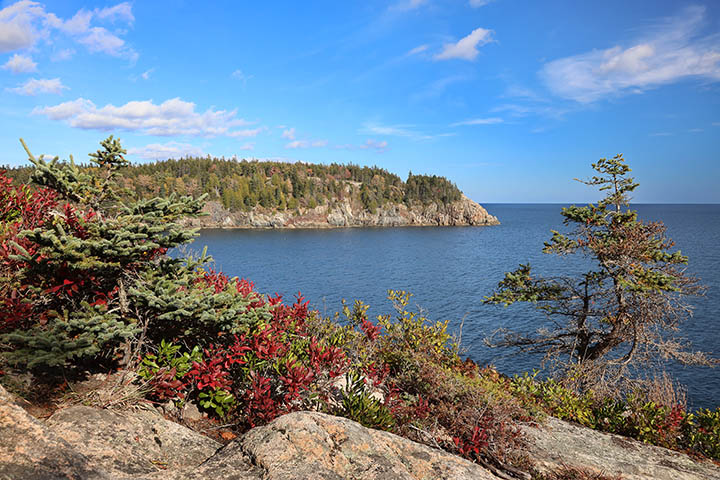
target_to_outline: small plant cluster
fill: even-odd
[[[445,323],[431,323],[422,315],[408,310],[410,294],[392,291],[388,295],[398,314],[381,316],[376,324],[367,318],[368,306],[356,301],[352,307],[344,306],[342,317],[323,319],[307,308],[307,303],[299,294],[293,304],[284,304],[279,296],[266,298],[249,291],[248,295],[256,295],[252,309],[266,309],[270,316],[254,323],[244,322],[240,333],[219,335],[212,344],[187,350],[172,342],[161,341],[157,352],[147,354],[142,358],[140,373],[153,387],[151,398],[158,401],[193,399],[206,411],[236,425],[239,431],[269,422],[280,415],[300,409],[312,409],[352,419],[368,427],[388,430],[418,441],[456,453],[473,460],[501,465],[516,461],[512,450],[522,441],[515,421],[528,415],[498,381],[498,374],[492,369],[481,370],[474,363],[461,360]],[[202,282],[222,286],[226,281],[221,273],[207,272],[197,274]]]
[[[648,443],[671,449],[692,452],[720,460],[720,408],[715,410],[702,409],[694,412],[688,412],[682,403],[667,405],[650,399],[639,390],[631,392],[621,399],[596,397],[591,391],[579,395],[551,378],[540,382],[535,375],[524,374],[513,378],[510,382],[510,387],[515,395],[526,403],[535,404],[549,414],[564,420],[572,421],[590,428],[626,436]]]
[[[197,271],[196,284],[209,286],[219,293],[231,288],[249,301],[244,321],[238,331],[233,333],[217,332],[213,341],[203,346],[198,345],[189,351],[172,342],[162,340],[156,353],[148,353],[141,360],[140,375],[149,381],[153,388],[151,398],[158,401],[195,399],[201,407],[221,417],[236,421],[246,428],[266,423],[279,416],[323,400],[333,380],[346,372],[348,363],[345,355],[339,348],[309,332],[308,323],[314,314],[308,311],[308,303],[299,293],[292,305],[285,305],[280,296],[266,298],[254,292],[252,283],[229,278],[223,274],[212,271]]]

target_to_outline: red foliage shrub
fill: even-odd
[[[20,262],[9,257],[19,252],[13,244],[18,245],[30,254],[35,253],[34,244],[17,235],[24,230],[30,230],[41,226],[51,219],[51,212],[57,205],[57,195],[49,189],[32,190],[25,186],[21,187],[14,186],[11,179],[6,176],[4,171],[0,171],[0,332],[24,327],[33,314],[33,304],[29,301],[37,295],[30,289],[30,285],[17,283],[14,278],[20,268]],[[42,322],[43,312],[39,312],[38,317]]]

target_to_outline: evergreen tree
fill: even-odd
[[[711,363],[703,353],[688,351],[688,345],[672,336],[692,309],[686,302],[687,296],[699,293],[697,282],[685,273],[687,258],[678,251],[672,252],[673,242],[666,238],[664,224],[657,222],[644,222],[638,219],[636,211],[629,209],[629,194],[639,185],[627,174],[631,171],[620,154],[611,159],[602,159],[591,166],[600,174],[583,183],[597,187],[608,194],[597,205],[573,206],[561,209],[565,225],[574,227],[569,235],[554,231],[551,240],[545,244],[544,252],[570,258],[575,253],[593,261],[594,268],[577,277],[534,277],[530,265],[522,265],[513,272],[507,273],[492,296],[486,298],[486,303],[510,305],[516,302],[529,302],[551,319],[550,327],[540,329],[533,335],[505,331],[502,339],[494,345],[519,348],[525,351],[544,353],[546,359],[558,361],[564,380],[575,382],[580,389],[614,386],[632,376],[632,366],[647,366],[661,359],[671,358],[687,363]]]
[[[154,198],[127,203],[120,202],[120,190],[115,180],[119,171],[128,164],[120,143],[111,136],[101,143],[102,148],[90,156],[91,168],[78,168],[71,157],[69,164],[56,158],[49,162],[42,157],[36,159],[22,142],[34,167],[32,180],[54,192],[60,200],[57,207],[48,213],[51,217],[35,228],[21,232],[17,238],[23,242],[9,242],[15,253],[8,257],[14,264],[19,282],[26,286],[31,312],[21,327],[1,335],[2,343],[9,346],[4,355],[9,361],[19,364],[57,366],[105,355],[110,356],[115,348],[138,332],[138,323],[128,299],[128,288],[145,272],[155,269],[168,249],[190,242],[197,233],[177,223],[182,217],[199,215],[204,200],[172,195],[165,198]]]

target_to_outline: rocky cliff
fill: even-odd
[[[241,211],[232,212],[224,208],[219,202],[211,201],[206,203],[204,210],[207,215],[189,222],[192,226],[204,228],[318,228],[363,227],[432,226],[479,226],[500,224],[498,219],[489,213],[480,205],[463,195],[460,200],[447,204],[438,203],[418,204],[409,207],[403,203],[387,204],[376,209],[374,213],[347,199],[332,206],[327,204],[311,208],[299,208],[294,211],[279,211],[257,207],[249,212]]]
[[[253,429],[224,446],[187,428],[166,419],[150,406],[115,411],[84,406],[72,406],[56,412],[46,420],[34,419],[0,386],[0,480],[21,480],[71,479],[80,480],[141,479],[150,480],[199,479],[257,480],[344,479],[371,480],[470,479],[489,480],[512,477],[499,472],[500,477],[478,465],[443,451],[427,447],[389,433],[365,428],[352,421],[315,412],[296,412],[283,416],[264,426]],[[683,454],[575,426],[555,419],[550,419],[542,428],[527,427],[528,453],[532,462],[545,472],[560,468],[578,468],[593,474],[602,474],[630,480],[720,480],[720,468],[710,462],[695,460]]]

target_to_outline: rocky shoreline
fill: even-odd
[[[261,228],[272,229],[374,227],[433,226],[485,226],[496,225],[500,223],[496,217],[490,214],[480,205],[463,195],[460,200],[446,205],[434,203],[423,205],[388,204],[378,208],[373,213],[351,202],[347,199],[333,206],[321,205],[314,208],[300,208],[294,211],[278,211],[257,207],[249,212],[243,211],[232,212],[224,208],[219,202],[211,201],[207,202],[203,209],[205,216],[186,221],[188,225],[201,228]]]
[[[529,474],[518,472],[512,475],[479,465],[444,451],[428,447],[390,433],[366,428],[353,421],[316,412],[302,411],[282,416],[264,426],[257,427],[238,437],[232,435],[225,445],[163,417],[161,410],[148,403],[137,403],[118,410],[71,404],[45,418],[35,418],[23,408],[27,403],[13,397],[0,386],[0,480],[37,480],[58,479],[99,480],[122,479],[169,480],[176,479],[297,480],[310,478],[376,480],[491,479],[532,478]],[[527,453],[537,472],[550,472],[559,467],[577,469],[597,475],[609,475],[626,480],[720,480],[720,468],[711,462],[694,459],[684,454],[613,435],[594,431],[549,417],[542,427],[526,425]]]

